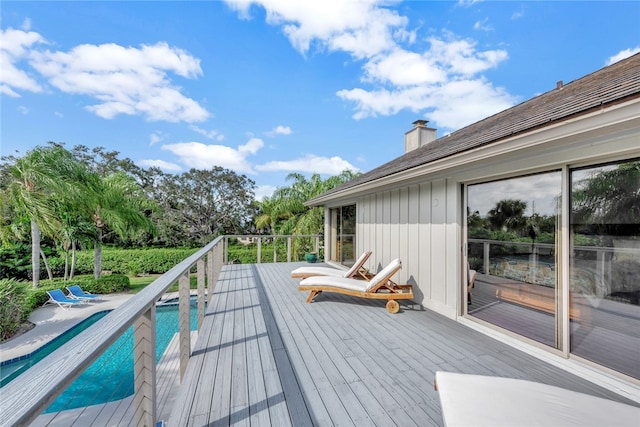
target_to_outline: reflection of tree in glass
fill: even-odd
[[[520,200],[506,199],[498,202],[495,207],[488,212],[488,218],[491,225],[495,230],[510,231],[514,231],[522,229],[526,223],[526,219],[524,215],[527,207],[527,203]]]
[[[640,234],[640,162],[632,162],[619,165],[612,169],[598,169],[586,178],[581,180],[573,185],[572,202],[572,223],[577,224],[582,224],[580,232],[587,234],[595,234],[619,236],[631,236]]]

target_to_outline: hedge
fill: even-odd
[[[167,248],[132,249],[121,249],[103,248],[101,261],[102,271],[109,271],[113,273],[134,276],[141,273],[152,274],[160,274],[164,273],[197,251],[199,249]],[[92,274],[94,267],[94,250],[84,250],[76,252],[76,259],[75,274]],[[62,276],[64,272],[64,257],[58,257],[48,260],[55,276]]]

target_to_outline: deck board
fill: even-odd
[[[441,370],[510,377],[542,382],[597,396],[630,403],[618,395],[433,312],[403,301],[400,314],[392,315],[385,310],[385,302],[327,293],[320,294],[312,304],[305,303],[307,294],[296,291],[298,280],[290,278],[289,272],[303,263],[280,263],[251,265],[229,265],[224,267],[219,279],[173,411],[169,420],[170,425],[193,426],[216,425],[260,425],[375,426],[401,425],[440,426],[442,421],[438,396],[433,387],[435,372]]]

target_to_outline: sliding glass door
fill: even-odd
[[[354,254],[355,246],[356,214],[356,205],[349,205],[331,209],[331,237],[332,243],[331,260],[348,266],[352,266],[359,254]]]
[[[467,214],[467,251],[468,267],[477,273],[468,299],[467,314],[499,327],[626,375],[640,379],[640,249],[640,161],[634,160],[579,168],[567,168],[565,173],[555,171],[474,184],[466,186]],[[566,188],[566,216],[568,251],[560,251],[561,198],[562,188]],[[563,175],[570,181],[563,185]],[[563,344],[562,337],[568,337],[568,342]]]
[[[469,268],[477,272],[467,307],[467,313],[472,316],[555,348],[559,347],[559,325],[558,312],[560,293],[558,285],[557,246],[559,231],[559,209],[562,179],[560,170],[544,173],[475,184],[467,186],[467,243]]]
[[[571,236],[570,273],[571,311],[583,319],[580,325],[571,329],[570,344],[571,353],[636,378],[640,378],[640,162],[636,161],[572,170],[571,175]]]

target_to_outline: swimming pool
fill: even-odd
[[[133,360],[133,327],[131,327],[117,340],[91,365],[46,409],[44,413],[54,412],[93,405],[122,399],[133,394],[134,389]],[[109,313],[105,311],[94,315],[67,331],[55,340],[27,357],[2,366],[3,386],[81,332]],[[156,311],[156,361],[158,362],[178,329],[178,304],[157,306]],[[197,329],[197,309],[192,302],[191,309],[191,330]]]

